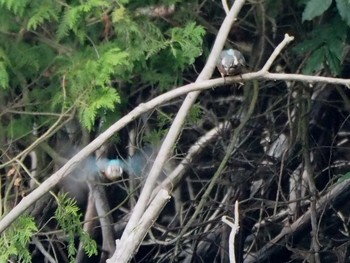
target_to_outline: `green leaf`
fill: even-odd
[[[342,54],[344,49],[347,27],[345,23],[341,20],[339,16],[338,16],[326,24],[317,27],[311,32],[306,40],[302,42],[295,46],[293,50],[299,55],[304,56],[311,52],[311,55],[304,68],[302,73],[309,74],[322,68],[322,64],[325,63],[329,68],[333,76],[334,75],[339,75],[341,70],[341,64]]]
[[[303,73],[306,74],[311,74],[321,69],[322,68],[325,55],[325,51],[324,48],[319,48],[312,53],[303,69]]]
[[[84,231],[82,234],[81,238],[83,245],[85,253],[90,257],[93,255],[97,255],[98,254],[96,241],[92,239],[91,238],[88,233]]]
[[[321,15],[322,14],[329,8],[332,2],[332,0],[310,0],[307,4],[302,15],[302,19],[303,23],[305,20],[311,20],[316,17]]]
[[[331,53],[340,61],[341,60],[344,46],[343,40],[337,38],[330,42],[327,42],[328,45],[327,45],[330,52]]]
[[[337,8],[339,13],[341,17],[346,23],[350,28],[350,1],[348,0],[336,0]]]
[[[175,79],[176,81],[177,76],[174,72],[169,70],[168,64],[167,64],[163,66],[163,69],[160,73],[159,70],[156,70],[157,66],[154,66],[155,70],[147,70],[142,76],[142,78],[144,82],[153,84],[158,86],[161,92],[166,91],[172,86],[170,85],[174,85]]]
[[[349,179],[350,179],[350,172],[345,173],[347,174],[341,175],[341,176],[337,181],[337,183],[340,183],[345,181]]]
[[[9,86],[9,77],[7,72],[5,63],[2,61],[0,61],[0,87],[4,89],[8,88]]]
[[[330,49],[327,49],[325,53],[326,60],[328,65],[330,69],[332,74],[335,75],[340,75],[341,71],[340,63],[340,59],[338,58],[337,54],[333,53]]]

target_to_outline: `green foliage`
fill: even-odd
[[[31,14],[27,15],[30,17],[27,23],[27,29],[30,30],[35,30],[41,25],[45,22],[56,21],[58,21],[58,19],[60,7],[55,1],[50,1],[44,0],[46,1],[34,2],[33,1],[33,5],[37,5],[36,7],[31,10]]]
[[[50,110],[58,114],[71,107],[76,108],[81,124],[91,131],[96,120],[112,110],[120,117],[120,109],[115,106],[123,100],[128,101],[129,92],[121,98],[119,87],[114,83],[125,82],[131,83],[136,88],[140,85],[157,85],[161,91],[170,89],[175,85],[181,84],[183,71],[201,54],[204,29],[193,22],[174,28],[141,15],[135,10],[122,6],[130,1],[119,1],[114,3],[110,13],[106,12],[111,6],[111,2],[102,0],[74,1],[65,4],[48,0],[37,2],[4,0],[0,0],[3,15],[0,19],[2,29],[9,31],[11,37],[0,35],[0,42],[4,56],[0,56],[0,86],[4,88],[13,87],[12,92],[21,93],[26,87],[26,98],[24,111],[46,112]],[[33,121],[29,115],[19,118],[26,123],[24,130],[13,122],[7,127],[10,132],[16,127],[21,129],[13,133],[19,136],[27,134]],[[113,38],[109,41],[101,41],[101,36],[105,31],[104,19],[110,19],[111,26],[110,33]],[[13,20],[13,16],[20,16],[24,19]],[[179,1],[165,1],[165,4],[172,4]],[[27,89],[29,85],[34,88]],[[51,121],[45,124],[50,125]]]
[[[140,59],[147,59],[156,54],[167,46],[165,42],[165,39],[160,29],[153,22],[146,18],[141,16],[136,16],[136,17],[125,8],[121,7],[115,10],[112,14],[112,20],[115,26],[116,33],[119,37],[120,46],[126,48],[132,56],[131,58],[134,60],[140,61]]]
[[[307,54],[311,54],[306,64],[303,69],[303,73],[310,74],[326,66],[328,67],[333,75],[339,75],[341,68],[341,58],[344,47],[347,27],[341,20],[336,18],[326,25],[320,26],[314,29],[309,35],[309,39],[302,42],[295,46],[294,51],[299,55],[305,56]]]
[[[8,57],[7,56],[5,52],[1,47],[0,49],[0,88],[7,89],[9,85],[9,76],[7,70],[7,66],[9,63]]]
[[[121,106],[129,104],[128,98],[141,86],[153,86],[158,91],[169,89],[181,82],[183,71],[189,67],[202,52],[202,41],[204,34],[204,29],[188,19],[176,22],[177,27],[173,29],[173,24],[161,19],[143,16],[129,6],[144,6],[148,4],[143,1],[112,1],[96,0],[60,2],[48,0],[38,1],[25,1],[0,0],[0,88],[4,91],[1,97],[7,105],[3,107],[24,113],[15,114],[4,111],[1,120],[1,133],[7,138],[3,141],[12,141],[14,150],[19,144],[21,149],[26,146],[35,123],[44,131],[57,119],[57,115],[70,108],[75,109],[81,123],[90,131],[98,118],[107,119],[104,124],[108,125],[122,116]],[[60,195],[60,200],[55,215],[59,225],[67,235],[67,255],[72,262],[76,253],[75,240],[80,238],[88,255],[96,254],[96,243],[83,231],[80,220],[81,215],[74,201]],[[158,143],[164,135],[174,116],[159,115],[159,125],[149,136],[149,142]],[[22,241],[23,250],[16,247],[14,240],[0,246],[7,249],[2,255],[6,260],[11,256],[17,255],[23,257],[23,261],[30,260],[30,254]],[[161,2],[169,4],[180,2],[177,0],[167,0]],[[24,229],[29,232],[30,227]],[[108,29],[107,22],[111,23]]]
[[[319,16],[325,12],[330,6],[332,2],[332,0],[321,0],[323,1],[315,0],[309,0],[302,15],[302,21],[309,20],[311,20],[316,17]]]
[[[97,116],[101,116],[105,110],[114,110],[116,103],[120,103],[120,97],[116,89],[111,86],[112,77],[125,75],[130,70],[132,66],[129,62],[127,53],[117,48],[111,48],[108,46],[102,46],[98,49],[94,51],[90,48],[74,57],[67,63],[71,64],[67,67],[66,61],[63,62],[62,70],[66,77],[67,82],[68,104],[77,106],[79,110],[79,118],[81,122],[87,129],[91,130]],[[63,99],[62,94],[58,94],[55,105],[59,104]],[[95,51],[99,54],[97,59],[96,55]]]
[[[336,0],[337,8],[339,13],[342,18],[350,28],[350,1],[348,0]]]
[[[108,87],[103,87],[94,90],[89,94],[91,103],[80,109],[79,114],[80,119],[85,127],[90,131],[98,113],[100,109],[109,109],[113,111],[115,104],[120,102],[120,98],[115,90]]]
[[[181,28],[173,28],[167,31],[166,34],[167,38],[162,46],[160,51],[151,58],[148,64],[148,71],[144,72],[142,76],[144,82],[157,85],[161,91],[167,90],[174,85],[182,85],[182,72],[190,65],[194,63],[196,57],[202,54],[202,41],[205,31],[201,26],[198,26],[192,22]],[[155,50],[152,48],[151,53]]]
[[[31,262],[31,255],[28,249],[29,242],[31,238],[38,230],[36,226],[33,218],[26,215],[22,215],[1,235],[0,242],[0,262],[9,262],[10,258],[16,256],[19,262]]]
[[[108,1],[98,0],[89,0],[84,3],[74,6],[73,5],[66,8],[63,15],[61,22],[58,26],[57,32],[57,36],[59,40],[63,39],[64,37],[68,36],[69,32],[71,31],[77,36],[82,44],[86,37],[84,26],[85,17],[91,13],[98,12],[101,17],[104,7],[108,7],[110,3]]]
[[[76,236],[79,236],[82,243],[85,251],[89,257],[93,255],[97,254],[96,242],[89,237],[88,233],[85,232],[80,221],[81,215],[77,206],[76,201],[70,198],[66,194],[62,194],[58,196],[58,207],[55,212],[55,216],[60,226],[64,231],[67,235],[68,239],[68,256],[71,262],[73,262],[77,251],[74,241]]]
[[[31,2],[30,0],[23,0],[19,1],[13,0],[0,0],[0,5],[11,11],[15,14],[20,16],[24,16],[23,15],[26,9]]]
[[[8,124],[6,129],[8,138],[12,138],[13,139],[17,138],[21,138],[31,133],[33,126],[33,120],[31,116],[19,116],[19,117],[11,119]]]
[[[328,10],[331,5],[333,1],[331,0],[325,0],[321,1],[317,0],[308,0],[306,4],[304,11],[302,15],[302,21],[311,20],[318,16],[322,15],[323,14]],[[350,1],[346,0],[336,0],[337,11],[345,23],[349,26],[350,26]]]
[[[350,27],[350,2],[347,0],[336,0],[338,13],[336,13],[332,9],[334,19],[327,23],[316,26],[314,30],[309,34],[309,39],[299,44],[296,48],[297,54],[304,55],[307,53],[311,53],[309,58],[303,70],[303,73],[310,74],[321,69],[325,66],[328,68],[333,75],[339,75],[341,70],[341,58],[344,48],[347,31],[346,24]],[[332,0],[319,1],[317,0],[309,0],[304,10],[302,20],[311,20],[323,14],[328,10],[332,3]],[[346,23],[344,23],[339,19],[338,14],[339,14],[342,19]]]
[[[199,120],[200,121],[203,114],[203,112],[201,108],[200,104],[196,103],[198,104],[194,104],[190,111],[188,116],[187,117],[187,121],[194,124],[198,124]]]
[[[341,183],[345,181],[350,179],[350,172],[345,173],[344,175],[340,175],[340,176],[337,181],[337,183]]]
[[[158,111],[157,118],[157,125],[159,128],[163,128],[168,126],[172,124],[174,116],[175,115],[171,113],[169,114],[168,112],[168,114],[162,111]]]
[[[145,142],[151,145],[158,145],[167,133],[167,129],[153,129],[149,134],[145,135],[143,139],[144,141]]]
[[[202,41],[204,34],[204,29],[193,22],[189,22],[183,27],[170,28],[163,33],[159,25],[143,16],[136,16],[125,8],[121,6],[114,11],[112,15],[112,20],[115,26],[115,30],[118,37],[118,43],[129,52],[131,61],[135,61],[135,72],[142,77],[143,82],[158,86],[162,90],[168,90],[171,86],[179,84],[182,72],[186,67],[194,62],[194,59],[200,55],[202,51]]]
[[[7,87],[8,89],[9,83],[9,77],[6,69],[6,65],[5,62],[1,61],[0,62],[0,88],[6,89]]]
[[[151,145],[158,145],[161,140],[163,139],[166,134],[168,130],[168,128],[172,123],[174,115],[170,113],[166,113],[158,109],[157,114],[157,120],[156,125],[157,127],[149,132],[151,133],[145,135],[143,139],[145,139],[143,140]]]
[[[146,65],[145,61],[155,55],[166,47],[165,39],[160,29],[152,22],[147,18],[140,16],[133,16],[133,14],[124,7],[119,7],[112,14],[112,21],[115,27],[115,31],[118,37],[117,41],[120,47],[126,49],[131,54],[130,59],[136,63],[137,68],[143,71]]]
[[[183,28],[172,28],[168,33],[171,37],[169,42],[170,44],[171,51],[175,59],[179,66],[183,68],[186,65],[193,64],[196,57],[200,55],[202,51],[201,44],[202,46],[202,39],[205,33],[204,29],[200,26],[197,26],[194,22],[190,22]]]

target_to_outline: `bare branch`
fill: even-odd
[[[181,130],[189,111],[196,100],[200,92],[195,92],[188,94],[173,122],[154,162],[141,193],[130,219],[123,233],[120,244],[123,244],[123,240],[127,238],[132,230],[136,228],[139,223],[139,220],[145,210],[148,203],[149,203],[152,192],[164,164],[169,157],[172,148]],[[220,29],[212,51],[210,54],[207,62],[201,73],[196,80],[197,83],[210,78],[214,70],[216,64],[216,60],[223,47],[231,27],[243,5],[245,1],[243,0],[236,0],[229,14],[226,17]],[[123,246],[118,246],[116,252],[118,254],[124,253]]]
[[[205,134],[196,142],[193,145],[188,151],[185,158],[184,158],[164,181],[158,187],[154,189],[152,195],[152,199],[159,191],[162,188],[168,189],[170,191],[174,190],[173,189],[181,179],[183,174],[185,173],[189,166],[193,161],[199,154],[203,148],[215,139],[225,130],[231,128],[231,124],[228,122],[223,122],[216,127],[212,129]]]
[[[271,55],[267,61],[262,69],[262,71],[269,71],[270,68],[277,57],[281,52],[287,44],[294,40],[294,37],[287,34],[285,34],[285,36],[282,42],[276,47]]]
[[[235,252],[234,243],[236,234],[238,233],[239,227],[239,204],[237,200],[236,199],[235,206],[235,214],[234,223],[229,220],[227,216],[223,216],[222,219],[222,221],[232,228],[231,229],[231,230],[229,238],[229,253],[230,263],[236,263]]]
[[[222,0],[222,5],[226,14],[226,16],[229,12],[229,8],[227,2],[227,0]]]
[[[121,253],[115,253],[111,258],[107,260],[107,263],[117,262],[119,263],[128,262],[136,251],[146,235],[148,231],[155,221],[159,215],[168,200],[169,202],[170,196],[166,190],[162,189],[157,195],[141,218],[138,226],[129,233],[128,237],[123,240],[123,244],[119,243],[122,241],[117,240],[116,243],[117,247],[123,247],[123,250],[117,249],[116,252],[118,251]]]

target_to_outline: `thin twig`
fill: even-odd
[[[262,71],[264,71],[268,72],[272,65],[272,64],[287,44],[294,40],[294,37],[287,34],[285,34],[283,41],[276,47],[271,55],[267,61],[262,69]]]
[[[230,10],[227,3],[227,0],[222,0],[222,5],[224,10],[227,16],[227,14],[228,14]]]
[[[32,239],[33,242],[41,253],[45,256],[45,260],[50,261],[48,262],[53,263],[57,262],[50,254],[50,253],[46,251],[46,250],[37,237],[33,236]]]
[[[222,217],[222,221],[232,228],[231,229],[231,230],[229,238],[229,253],[230,263],[236,263],[235,252],[235,247],[234,245],[235,241],[235,237],[238,232],[239,228],[239,204],[237,200],[236,199],[235,206],[235,217],[232,223],[231,221],[232,219],[226,216],[224,216]]]
[[[152,199],[159,191],[162,188],[169,189],[167,190],[171,191],[175,188],[177,184],[181,179],[184,173],[189,169],[190,165],[204,148],[226,130],[232,129],[230,122],[223,122],[218,125],[214,128],[209,131],[197,140],[191,147],[186,154],[185,158],[181,161],[173,171],[166,178],[161,184],[154,189],[152,195]]]

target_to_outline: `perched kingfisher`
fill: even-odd
[[[244,57],[240,51],[233,49],[229,49],[227,50],[223,50],[220,54],[219,58],[217,60],[217,67],[220,72],[222,77],[228,76],[232,76],[236,75],[241,74],[246,64],[245,58]]]

